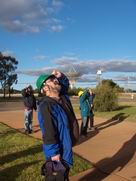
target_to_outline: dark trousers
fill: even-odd
[[[87,117],[83,117],[82,120],[80,132],[81,135],[86,135],[87,133],[87,127],[89,119],[88,115]]]
[[[92,114],[89,118],[89,122],[90,126],[89,124],[90,128],[93,127],[94,127],[94,116]]]
[[[69,175],[70,169],[71,168],[67,167],[66,174],[65,181],[69,181]]]
[[[94,127],[94,114],[92,109],[91,108],[90,112],[88,124],[89,124],[88,127],[90,128]]]

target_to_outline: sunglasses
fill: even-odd
[[[47,80],[48,82],[52,82],[56,85],[59,85],[59,82],[57,78],[55,77],[51,77],[48,79],[44,82],[43,81],[42,88],[46,85],[47,85]]]

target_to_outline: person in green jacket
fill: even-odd
[[[80,108],[80,112],[82,120],[80,131],[80,135],[82,136],[86,136],[87,135],[87,131],[88,123],[90,116],[90,108],[89,97],[90,95],[88,90],[84,90],[86,91],[79,91],[78,96],[79,96]]]

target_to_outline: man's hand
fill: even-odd
[[[61,72],[57,70],[53,70],[52,74],[56,76],[56,78],[62,77],[61,76]]]
[[[56,155],[52,157],[51,158],[52,161],[60,161],[60,154],[59,154],[57,155]]]
[[[90,95],[94,94],[93,93],[92,89],[89,89],[89,90]]]

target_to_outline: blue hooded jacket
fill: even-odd
[[[62,159],[70,166],[73,164],[73,155],[72,148],[71,131],[69,123],[69,119],[68,115],[61,105],[56,101],[50,97],[46,96],[40,104],[39,106],[38,113],[38,118],[40,127],[42,132],[43,142],[43,151],[47,160],[54,156],[58,154],[60,154]],[[63,73],[63,78],[60,78],[59,81],[62,87],[63,87],[60,98],[65,101],[65,105],[67,104],[71,109],[72,110],[73,109],[70,102],[69,98],[66,94],[69,84],[68,80]],[[74,112],[69,111],[73,114],[73,117],[75,117]]]
[[[91,109],[89,101],[89,93],[87,89],[80,97],[79,99],[80,103],[80,111],[82,119],[84,117],[86,117],[90,115],[90,109]]]

